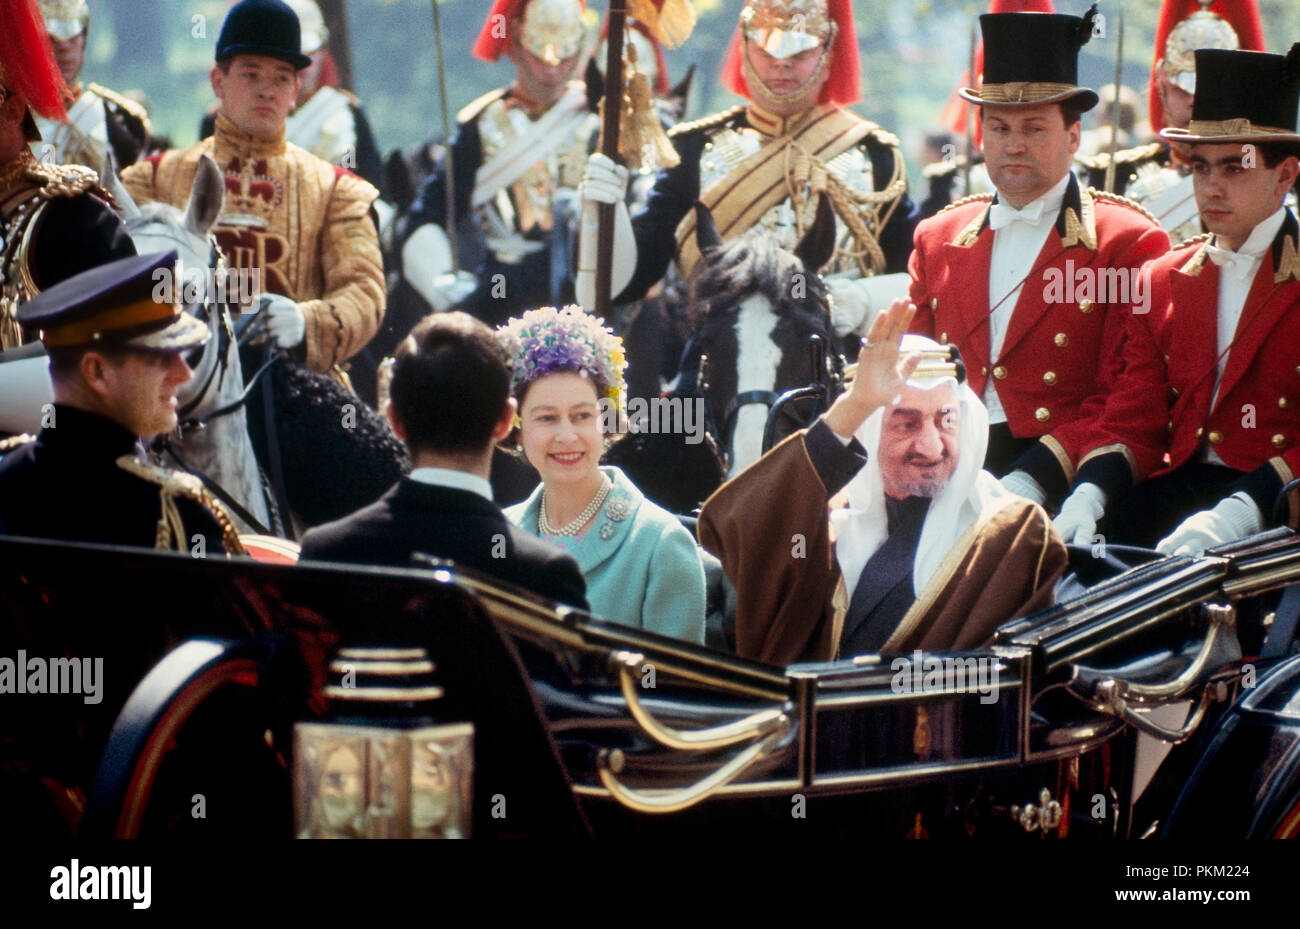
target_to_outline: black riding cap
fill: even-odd
[[[311,65],[311,59],[301,53],[301,30],[298,17],[283,0],[241,0],[227,13],[217,42],[215,59],[219,62],[237,55],[260,55],[285,61],[299,71]]]
[[[974,103],[1021,106],[1060,102],[1080,111],[1091,110],[1099,101],[1095,90],[1077,85],[1077,59],[1079,50],[1092,36],[1097,10],[1095,3],[1083,17],[1041,13],[992,13],[979,16],[984,48],[983,71],[979,89],[965,88],[958,91],[961,97]]]

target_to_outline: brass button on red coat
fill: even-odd
[[[988,372],[987,366],[981,366],[981,376],[987,376]]]
[[[1195,434],[1198,439],[1204,435],[1204,427],[1198,427]]]
[[[1208,436],[1209,442],[1214,445],[1217,445],[1223,442],[1224,438],[1223,434],[1217,430],[1212,430]]]
[[[1067,347],[1069,343],[1069,337],[1064,333],[1063,332],[1055,334],[1054,341],[1055,345],[1062,348]]]
[[[948,336],[946,332],[940,333],[939,341],[943,344],[948,344]]]
[[[1284,435],[1280,434],[1276,434],[1271,437],[1271,442],[1274,447],[1280,449],[1285,447],[1287,443]]]
[[[993,376],[999,380],[1005,380],[1008,373],[1004,366],[998,365],[993,370]]]
[[[1048,409],[1044,407],[1040,407],[1035,412],[1035,417],[1038,422],[1047,422],[1050,418],[1050,413]]]
[[[1290,401],[1287,397],[1283,396],[1278,399],[1278,404],[1279,408],[1284,409],[1289,409],[1291,405]]]
[[[1079,302],[1079,309],[1084,314],[1088,314],[1093,310],[1093,301],[1083,300]]]
[[[1055,385],[1057,381],[1057,376],[1055,372],[1048,371],[1043,374],[1042,378],[1045,384],[1049,386]]]

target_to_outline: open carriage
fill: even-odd
[[[903,836],[1294,836],[1300,834],[1300,658],[1295,652],[1300,540],[1283,529],[1198,559],[1164,558],[1095,584],[1073,599],[1002,627],[991,650],[958,654],[878,656],[777,668],[622,627],[502,588],[447,564],[400,570],[202,560],[158,553],[0,539],[2,655],[103,657],[100,699],[32,692],[5,696],[3,795],[27,829],[70,822],[79,835],[241,836],[463,834],[478,836],[791,834]],[[433,806],[410,799],[411,753],[393,747],[431,726],[459,736],[458,748],[442,753]],[[362,764],[349,780],[309,766],[299,723],[338,727]],[[41,784],[85,790],[84,816],[52,802]],[[353,791],[333,794],[335,817],[318,816],[330,776]],[[459,808],[463,827],[439,829]],[[349,700],[376,682],[369,703]],[[347,672],[370,667],[350,686]]]

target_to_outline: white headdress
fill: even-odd
[[[913,591],[919,595],[967,529],[1018,498],[1003,489],[993,476],[981,468],[988,444],[988,420],[986,408],[969,386],[950,376],[911,378],[907,386],[922,390],[951,387],[959,398],[960,412],[957,462],[950,480],[930,504],[913,562]],[[868,560],[883,543],[887,535],[887,514],[878,450],[886,407],[871,414],[855,435],[868,454],[868,461],[848,485],[849,508],[834,510],[830,516],[836,535],[836,554],[850,597]],[[921,335],[904,335],[901,344],[901,352],[944,349],[941,345]]]

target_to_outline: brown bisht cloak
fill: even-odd
[[[702,545],[719,557],[738,594],[737,651],[740,656],[782,665],[801,660],[836,660],[849,600],[836,558],[828,511],[830,501],[867,461],[858,442],[845,447],[821,420],[808,431],[791,436],[734,479],[725,484],[706,501],[698,525]],[[998,625],[1052,604],[1054,583],[1066,567],[1067,553],[1043,508],[1027,500],[1013,502],[975,521],[958,541],[885,644],[882,652],[974,649],[988,643]]]

